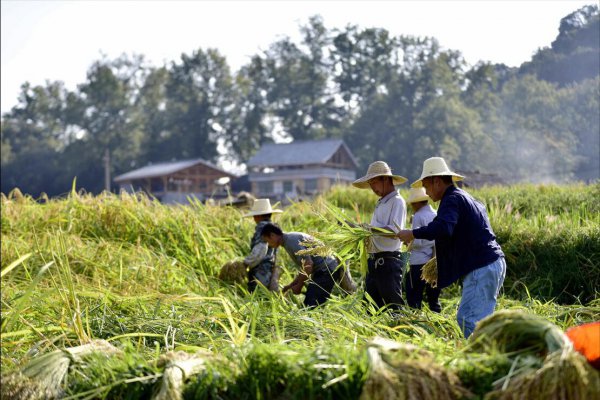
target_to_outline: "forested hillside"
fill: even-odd
[[[17,105],[2,117],[1,191],[6,193],[16,187],[37,197],[42,191],[51,196],[68,192],[75,176],[78,186],[96,194],[103,189],[103,159],[108,153],[112,176],[153,162],[200,157],[215,162],[226,159],[243,164],[262,144],[281,139],[305,140],[327,137],[342,137],[356,156],[362,171],[372,160],[385,159],[396,172],[416,179],[424,159],[434,155],[444,156],[456,170],[499,174],[507,182],[591,181],[600,178],[600,74],[600,15],[596,5],[577,10],[557,22],[558,35],[548,48],[538,49],[530,61],[517,68],[481,62],[473,66],[467,65],[458,49],[443,49],[435,37],[392,36],[386,29],[355,26],[330,30],[318,15],[301,25],[302,41],[281,38],[237,71],[232,71],[219,49],[200,49],[162,66],[151,66],[142,55],[123,55],[120,59],[100,59],[89,68],[86,81],[69,91],[62,82],[49,82],[39,87],[24,82]]]

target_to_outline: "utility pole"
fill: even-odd
[[[106,148],[105,151],[103,159],[104,163],[104,173],[105,183],[104,187],[105,191],[110,192],[110,186],[111,188],[110,181],[110,152],[108,148]]]

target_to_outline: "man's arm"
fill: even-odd
[[[251,268],[257,265],[267,255],[268,249],[268,245],[264,242],[260,242],[252,248],[251,253],[243,259],[244,264]]]
[[[313,272],[313,264],[312,259],[308,258],[303,260],[302,265],[302,269],[291,283],[285,286],[282,290],[283,294],[288,290],[292,289],[294,294],[300,294],[301,290],[305,283]]]

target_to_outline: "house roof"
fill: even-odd
[[[191,160],[186,160],[171,162],[158,163],[139,168],[120,175],[114,178],[115,182],[127,181],[132,180],[158,177],[168,175],[200,164],[218,171],[229,177],[235,177],[237,176],[224,170],[202,159],[193,159]]]
[[[315,164],[324,163],[330,159],[340,147],[344,147],[356,168],[359,165],[353,155],[342,139],[326,139],[325,140],[303,141],[295,141],[290,143],[278,144],[273,143],[263,145],[255,155],[248,160],[247,167],[281,166],[311,164]]]

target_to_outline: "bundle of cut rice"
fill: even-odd
[[[580,400],[596,399],[600,397],[600,372],[594,369],[586,360],[584,356],[572,350],[555,351],[548,355],[541,368],[518,375],[511,380],[500,382],[494,391],[490,392],[485,396],[486,400]]]
[[[549,321],[536,315],[519,310],[499,310],[479,322],[470,338],[473,350],[495,350],[505,353],[516,352],[534,354],[542,357],[551,352],[573,349],[570,341],[560,328]]]
[[[158,366],[164,366],[163,379],[159,391],[153,396],[153,400],[178,400],[182,399],[182,393],[183,385],[186,379],[205,370],[206,368],[206,354],[202,354],[198,353],[194,355],[181,351],[169,352],[161,356],[158,361]]]
[[[21,370],[2,376],[2,386],[1,390],[2,398],[19,399],[52,399],[60,397],[63,393],[62,384],[72,362],[81,362],[82,357],[96,352],[106,354],[113,354],[121,352],[105,340],[94,340],[87,344],[70,348],[60,349],[31,359]]]
[[[247,270],[245,265],[242,260],[234,260],[228,262],[223,265],[220,271],[218,276],[221,280],[234,283],[244,283],[247,278]]]
[[[433,288],[437,287],[438,272],[437,269],[437,260],[435,256],[428,261],[423,265],[421,275],[421,279],[428,283]]]
[[[470,392],[462,386],[457,376],[435,363],[431,354],[414,346],[393,342],[385,339],[377,338],[370,343],[368,348],[369,366],[369,373],[360,396],[360,400],[389,400],[418,399],[422,400],[429,399],[457,399],[471,396]]]

